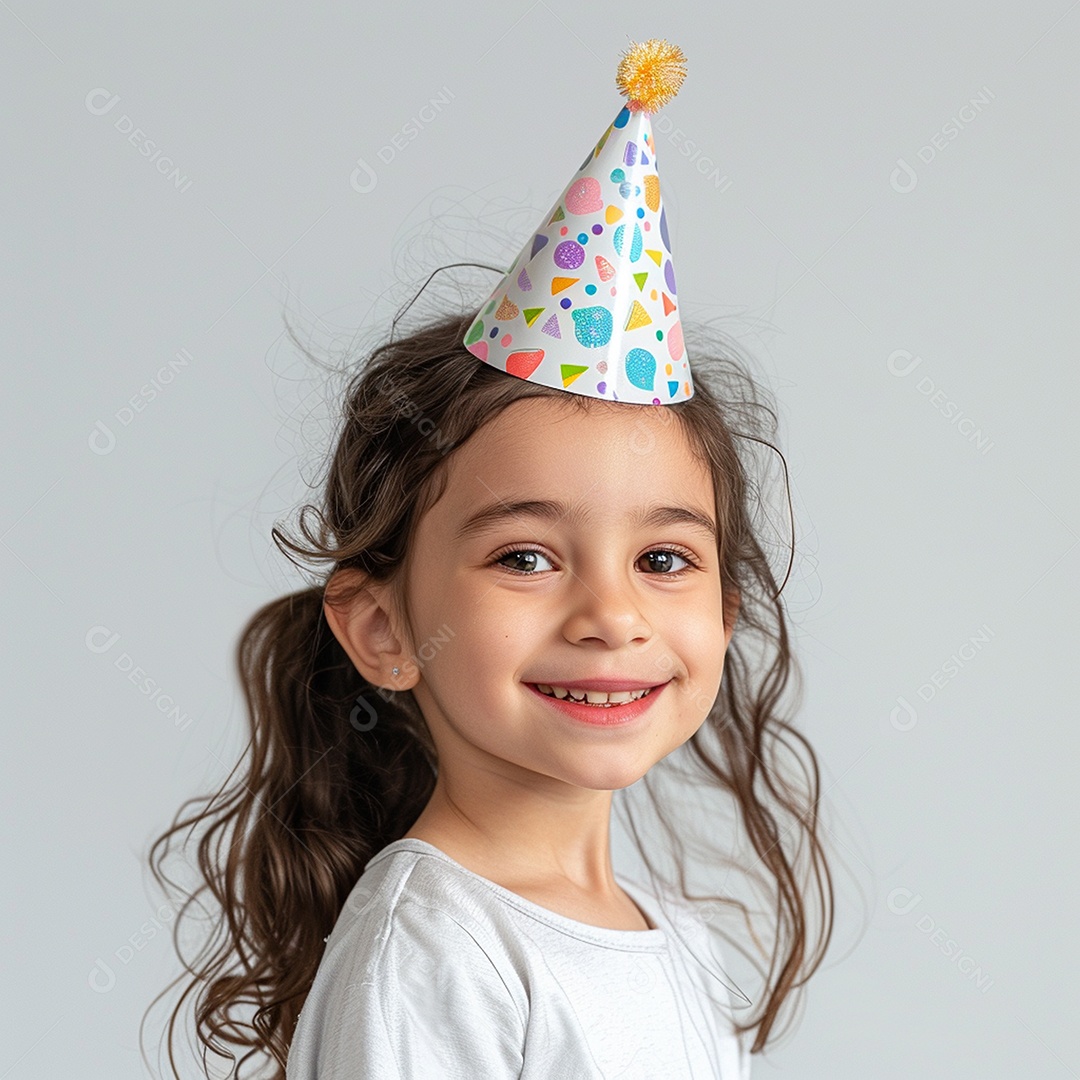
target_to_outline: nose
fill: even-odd
[[[625,572],[613,567],[601,567],[591,571],[583,571],[573,574],[566,596],[566,616],[563,628],[564,637],[574,644],[590,640],[600,640],[612,649],[636,642],[645,642],[652,637],[653,631],[644,611],[634,582],[627,579]]]

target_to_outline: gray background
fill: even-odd
[[[1063,672],[1075,668],[1079,515],[1074,444],[1077,379],[1077,3],[857,5],[489,3],[376,9],[355,5],[0,4],[0,67],[4,84],[4,498],[0,521],[4,586],[4,999],[0,1017],[0,1078],[143,1075],[136,1026],[151,998],[174,974],[171,912],[146,878],[144,850],[186,797],[218,787],[243,745],[245,719],[230,655],[239,627],[258,605],[299,582],[269,540],[269,528],[306,496],[327,439],[324,379],[281,334],[283,309],[323,351],[375,334],[432,267],[459,257],[508,262],[619,108],[613,72],[628,39],[664,36],[685,48],[690,75],[654,127],[686,317],[721,315],[779,396],[797,520],[798,558],[786,593],[808,679],[800,724],[821,756],[830,844],[843,861],[836,936],[792,1036],[755,1062],[756,1077],[1076,1077],[1077,715]],[[172,180],[139,151],[148,139],[179,171]],[[136,665],[153,682],[154,700],[128,678]],[[165,1010],[157,1006],[148,1031],[152,1057]],[[177,703],[179,722],[157,708],[164,694]]]

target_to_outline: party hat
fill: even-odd
[[[464,345],[480,360],[512,375],[575,394],[632,404],[667,405],[687,400],[695,394],[679,314],[667,217],[661,196],[650,116],[675,95],[685,75],[685,58],[679,47],[653,39],[629,47],[619,65],[615,83],[628,99],[479,312],[464,338]]]

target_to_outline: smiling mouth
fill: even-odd
[[[651,687],[644,690],[613,693],[588,691],[577,689],[569,690],[565,688],[555,687],[544,684],[531,684],[542,695],[552,697],[558,700],[570,701],[576,704],[591,706],[597,708],[614,708],[638,701],[652,693],[655,687]],[[600,700],[589,700],[589,694],[593,697]]]

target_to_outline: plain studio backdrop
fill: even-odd
[[[816,1079],[1076,1077],[1077,863],[1075,654],[1080,528],[1076,469],[1078,236],[1076,202],[1080,9],[1068,0],[988,4],[569,3],[565,0],[410,5],[0,4],[4,101],[4,497],[0,515],[4,588],[4,919],[0,1078],[144,1077],[137,1041],[141,1014],[178,968],[169,940],[175,913],[150,883],[143,856],[184,798],[219,787],[245,743],[245,719],[231,654],[241,625],[261,603],[302,583],[270,541],[270,527],[311,494],[332,413],[323,375],[283,336],[283,312],[322,353],[370,342],[437,264],[468,259],[506,266],[619,109],[614,70],[629,41],[663,36],[686,50],[688,79],[653,124],[685,317],[722,318],[778,398],[795,511],[796,557],[785,593],[807,679],[799,725],[820,755],[828,842],[841,863],[834,940],[789,1037],[754,1063],[754,1074]],[[479,270],[438,277],[424,297],[479,304],[495,278]],[[145,1032],[153,1061],[166,1011],[159,1003]]]

